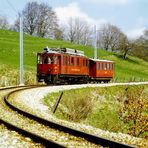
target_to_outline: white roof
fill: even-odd
[[[95,59],[89,58],[90,60],[100,62],[115,62],[113,61],[107,60]]]
[[[44,53],[51,53],[60,54],[58,53],[63,54],[76,55],[81,56],[85,56],[84,53],[84,51],[77,50],[68,48],[60,48],[62,49],[58,48],[50,48],[46,47],[45,49],[44,47]]]

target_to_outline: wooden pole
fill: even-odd
[[[59,104],[63,94],[63,91],[60,96],[56,102],[57,103],[53,106],[55,106],[53,112],[54,113],[55,113]]]

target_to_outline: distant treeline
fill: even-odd
[[[24,32],[29,35],[52,39],[68,41],[72,43],[86,45],[93,45],[94,43],[94,34],[92,26],[85,20],[81,18],[77,17],[73,18],[69,18],[69,20],[67,20],[66,24],[60,24],[57,17],[56,13],[48,4],[35,2],[28,2],[24,8],[22,12],[23,16]],[[148,29],[143,32],[143,35],[136,39],[129,39],[126,34],[122,32],[120,28],[114,25],[107,23],[108,24],[103,24],[98,28],[96,32],[97,36],[96,35],[97,41],[97,47],[100,48],[110,51],[121,53],[123,58],[126,59],[126,58],[128,54],[136,56],[148,61]],[[4,16],[0,16],[0,29],[8,29],[12,30],[19,31],[19,14],[18,17],[15,21],[13,25],[10,25],[7,18]]]

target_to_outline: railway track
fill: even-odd
[[[21,90],[19,90],[14,90],[16,91],[12,91],[6,95],[5,96],[3,102],[10,112],[10,107],[12,111],[12,112],[20,116],[26,119],[28,121],[24,123],[28,124],[27,123],[27,122],[31,122],[34,124],[41,124],[41,127],[45,128],[47,130],[44,130],[40,133],[35,133],[26,129],[4,120],[5,119],[1,119],[2,124],[3,123],[10,128],[13,129],[22,134],[29,137],[35,141],[36,141],[43,144],[46,147],[52,146],[63,147],[67,147],[71,146],[74,143],[78,141],[79,144],[77,145],[74,144],[76,146],[80,146],[83,142],[83,146],[94,147],[100,147],[98,146],[109,147],[132,147],[132,146],[120,143],[103,138],[90,134],[76,130],[72,128],[67,127],[53,122],[42,118],[27,112],[22,110],[19,108],[18,108],[9,102],[9,97],[15,93],[16,92]],[[55,131],[60,133],[59,135],[63,134],[62,135],[64,141],[66,140],[64,139],[72,139],[71,141],[67,140],[68,143],[65,144],[65,142],[59,142],[56,138],[56,140],[51,140],[50,135],[46,136],[43,136],[43,131],[50,130],[48,129],[52,130],[49,132],[54,132],[55,129]],[[23,89],[30,89],[30,87],[28,88],[22,88]],[[57,138],[60,139],[61,135]],[[33,126],[32,124],[29,126]],[[40,128],[39,128],[40,130],[42,129]],[[56,136],[58,135],[56,134],[55,134]]]
[[[63,147],[63,146],[53,141],[47,139],[39,135],[29,131],[30,130],[23,129],[23,128],[19,126],[21,125],[17,126],[18,119],[17,118],[16,123],[15,125],[12,121],[11,123],[11,118],[10,120],[4,115],[9,114],[10,114],[15,117],[18,118],[19,118],[23,115],[18,115],[19,114],[18,113],[11,110],[9,108],[5,103],[4,98],[2,99],[1,97],[0,102],[0,106],[1,110],[5,111],[6,113],[7,114],[3,114],[3,118],[1,115],[0,119],[0,123],[5,125],[8,129],[16,131],[20,134],[31,138],[34,142],[39,143],[40,143],[40,146],[38,147],[44,147],[44,146],[46,147],[51,146],[51,147],[55,146],[61,148],[59,147]],[[17,90],[18,91],[22,89],[29,89],[30,87],[29,88],[24,86],[20,86],[22,87],[13,87],[0,89],[0,92],[4,91],[8,91],[4,93],[4,95],[8,93],[8,94],[12,92]],[[35,87],[34,85],[33,87]],[[18,114],[16,115],[14,114]]]

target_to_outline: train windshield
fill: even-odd
[[[49,55],[45,54],[44,57],[44,64],[58,64],[58,57],[55,55]]]
[[[42,58],[41,54],[38,54],[37,58],[37,62],[38,64],[42,64]]]

